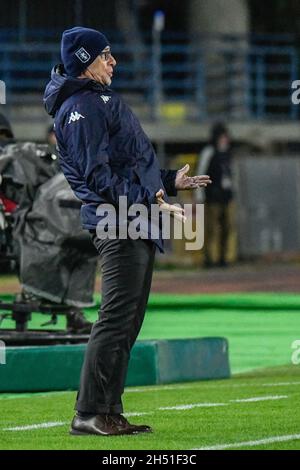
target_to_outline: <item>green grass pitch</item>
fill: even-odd
[[[2,395],[0,399],[0,449],[61,449],[122,450],[163,450],[167,449],[180,450],[209,448],[216,449],[300,449],[300,366],[291,366],[267,369],[254,373],[242,374],[228,380],[197,382],[164,386],[143,387],[126,389],[124,396],[125,410],[132,422],[150,424],[155,429],[152,434],[113,437],[87,436],[69,436],[68,431],[73,412],[75,392],[63,392],[26,395]]]
[[[188,338],[208,336],[225,336],[229,341],[229,352],[232,374],[244,373],[227,380],[174,384],[167,386],[144,387],[127,389],[124,396],[125,411],[132,422],[151,424],[155,433],[147,435],[110,437],[86,436],[69,436],[68,430],[74,412],[73,408],[76,392],[64,392],[21,395],[0,395],[0,449],[58,449],[125,450],[184,450],[197,448],[228,449],[300,449],[300,365],[281,366],[291,362],[293,340],[300,339],[300,296],[287,294],[226,294],[209,296],[152,295],[139,339],[154,339]],[[46,320],[45,316],[34,314],[30,326],[36,328]],[[86,310],[87,317],[94,321],[97,316],[97,308]],[[4,320],[2,327],[11,328],[14,324],[9,320]],[[60,316],[57,328],[64,328],[64,318]]]

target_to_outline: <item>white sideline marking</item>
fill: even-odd
[[[238,399],[230,400],[230,402],[238,403],[247,402],[254,402],[272,400],[276,400],[288,398],[288,396],[286,395],[273,395],[275,396],[270,396],[256,397],[244,399]]]
[[[276,436],[268,438],[258,440],[241,442],[220,444],[206,447],[193,448],[192,450],[220,450],[228,448],[237,447],[243,447],[247,446],[251,447],[277,442],[282,442],[294,440],[299,440],[300,438],[300,434],[291,434],[293,435],[288,435]]]
[[[139,393],[157,391],[163,391],[183,389],[188,389],[195,388],[191,385],[186,386],[180,385],[175,385],[173,386],[163,386],[153,387],[149,386],[148,388],[135,388],[125,389],[125,393],[132,393],[130,392]]]
[[[223,383],[215,384],[209,384],[204,382],[191,385],[185,385],[164,386],[141,388],[133,388],[125,389],[125,393],[142,393],[156,391],[165,391],[183,389],[194,389],[199,388],[203,390],[208,389],[217,388],[215,389],[225,388],[252,387],[275,387],[295,385],[300,385],[300,381],[293,382],[289,382],[267,383],[253,383],[227,384]],[[8,396],[0,393],[0,400],[21,399],[28,398],[32,398],[32,394],[24,395],[26,394],[19,394]],[[50,394],[65,394],[70,392],[64,391],[62,392],[57,392],[37,393],[33,395],[38,398],[48,398]]]
[[[146,388],[133,388],[125,389],[125,393],[142,393],[156,391],[172,390],[185,389],[193,389],[197,388],[204,389],[210,389],[214,388],[218,389],[222,388],[226,388],[253,387],[275,387],[295,385],[300,385],[300,381],[293,382],[289,382],[267,383],[247,383],[227,384],[223,383],[215,384],[209,384],[204,382],[191,385],[181,385],[153,387],[150,386]]]
[[[271,386],[269,387],[276,386],[282,386],[299,385],[300,383],[300,381],[296,381],[298,382],[286,382],[270,383],[266,383],[262,385],[266,387]]]
[[[205,384],[203,388],[230,388],[249,387],[278,387],[283,386],[300,385],[300,381],[295,381],[293,382],[287,382],[267,383],[245,383],[227,384],[211,385],[211,387],[209,387],[208,383],[207,385]]]
[[[5,428],[1,430],[3,431],[22,431],[39,429],[56,427],[61,426],[63,426],[69,424],[69,422],[47,422],[49,423],[44,423],[29,425],[13,427]],[[129,413],[123,414],[128,417],[148,415],[152,413],[150,412],[131,412],[133,413]]]
[[[170,407],[161,407],[157,409],[160,410],[185,410],[194,408],[199,407],[209,407],[226,406],[229,404],[225,403],[194,403],[196,404],[181,405]]]
[[[231,403],[237,403],[252,402],[272,400],[284,399],[289,397],[286,395],[274,395],[276,396],[253,397],[248,398],[244,399],[239,399],[231,400],[227,403],[196,403],[192,404],[180,405],[169,407],[161,407],[156,410],[162,411],[166,410],[187,410],[195,408],[206,407],[210,407],[227,406]],[[67,425],[68,422],[48,422],[44,423],[29,425],[13,427],[5,428],[1,431],[18,431],[31,430],[61,426]],[[131,412],[123,414],[127,417],[138,416],[142,416],[151,414],[155,411],[149,412]]]
[[[275,396],[253,397],[243,399],[239,399],[229,400],[230,403],[197,403],[193,404],[181,405],[170,407],[160,407],[159,410],[186,410],[198,407],[210,407],[223,406],[227,406],[231,403],[255,402],[262,401],[275,400],[288,398],[288,396],[286,395],[275,395]]]
[[[50,422],[46,423],[43,423],[30,425],[4,428],[3,431],[16,431],[33,430],[38,429],[55,427],[59,426],[63,426],[69,423],[67,422]]]
[[[43,392],[23,393],[18,393],[12,394],[0,393],[0,400],[24,399],[27,398],[42,398],[46,397],[47,398],[51,395],[61,395],[71,393],[73,392],[68,391],[61,391],[55,392],[57,391],[54,391],[50,392]],[[76,393],[75,391],[74,394]]]

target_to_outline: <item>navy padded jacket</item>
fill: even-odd
[[[83,228],[95,229],[99,220],[96,212],[99,204],[111,204],[117,207],[119,196],[127,196],[128,206],[136,203],[145,205],[149,208],[156,203],[155,194],[161,187],[168,196],[176,196],[175,182],[176,170],[161,170],[151,142],[144,132],[136,116],[116,92],[89,79],[77,79],[64,75],[62,67],[58,66],[52,70],[51,79],[45,90],[44,101],[47,112],[55,119],[55,132],[58,146],[60,166],[76,196],[82,201],[81,216]],[[162,250],[162,240],[155,240],[161,250]]]

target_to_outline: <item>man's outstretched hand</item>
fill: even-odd
[[[201,187],[206,187],[207,185],[213,183],[208,175],[187,176],[187,174],[190,168],[189,164],[186,164],[184,167],[177,171],[177,173],[175,181],[175,188],[178,190],[182,190],[195,189]]]
[[[202,187],[206,187],[207,185],[213,183],[208,175],[187,176],[190,167],[187,163],[184,167],[177,171],[175,182],[175,188],[178,190],[183,190],[194,189]],[[184,209],[175,205],[168,204],[164,200],[164,192],[161,188],[156,194],[156,200],[159,205],[161,210],[168,212],[175,218],[181,221],[185,222],[186,218],[184,214]]]
[[[156,194],[156,199],[159,206],[162,211],[168,212],[175,218],[185,223],[186,219],[186,218],[184,214],[184,209],[175,205],[172,205],[164,201],[163,196],[164,198],[164,192],[161,188]]]

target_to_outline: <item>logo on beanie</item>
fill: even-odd
[[[91,57],[89,53],[82,47],[76,51],[75,54],[79,59],[82,63],[84,63],[88,62]]]

